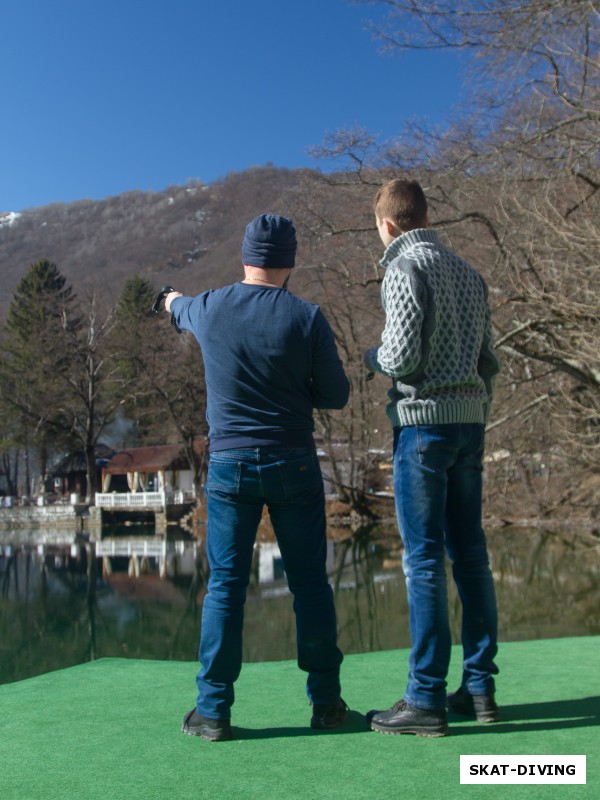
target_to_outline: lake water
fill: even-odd
[[[112,559],[113,575],[102,577],[102,560],[87,557],[88,550],[62,545],[39,531],[15,536],[0,532],[0,683],[10,682],[102,657],[122,657],[195,661],[206,575],[205,557],[200,547],[193,575],[181,575],[163,579],[156,574],[127,577],[127,560]],[[487,531],[498,598],[500,641],[600,634],[600,542],[591,535],[505,528]],[[348,531],[347,538],[330,544],[329,569],[336,600],[340,648],[348,653],[409,647],[408,613],[399,539],[394,529]],[[257,546],[255,564],[246,605],[244,637],[244,661],[295,659],[295,628],[291,602],[277,551],[272,545]],[[453,641],[459,642],[460,602],[449,578],[449,599]],[[42,539],[56,544],[44,550]]]

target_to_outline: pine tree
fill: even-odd
[[[18,285],[10,305],[3,335],[3,345],[0,360],[0,391],[4,408],[10,410],[15,438],[22,447],[35,449],[39,463],[42,493],[48,458],[51,450],[64,444],[66,436],[60,401],[61,379],[70,369],[70,354],[66,345],[66,334],[75,332],[80,322],[72,311],[75,298],[72,290],[54,263],[43,258],[31,266]]]
[[[156,426],[160,427],[161,414],[156,407],[156,399],[150,387],[149,377],[157,363],[168,358],[167,343],[163,334],[162,319],[156,317],[151,310],[156,293],[150,282],[135,274],[125,282],[115,310],[115,322],[111,336],[111,346],[115,361],[115,377],[114,390],[119,393],[122,410],[135,429],[133,437],[135,444],[144,443],[152,436],[151,429],[156,436]]]

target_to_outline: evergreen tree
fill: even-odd
[[[157,408],[157,404],[148,374],[157,362],[168,357],[167,346],[160,319],[153,314],[151,309],[156,293],[150,282],[135,274],[125,282],[115,310],[115,322],[111,336],[111,346],[115,360],[115,391],[119,394],[122,410],[129,421],[133,423],[135,431],[133,444],[149,442],[160,422],[164,417]]]
[[[135,274],[125,282],[115,313],[115,330],[130,330],[130,326],[142,324],[146,321],[154,319],[151,310],[156,294],[151,282]]]
[[[72,311],[75,298],[72,290],[54,263],[43,258],[31,266],[18,285],[10,305],[6,324],[3,333],[3,345],[0,360],[0,392],[4,408],[10,410],[15,444],[26,448],[33,447],[39,460],[40,488],[41,493],[50,451],[63,446],[66,438],[65,426],[61,408],[61,381],[70,368],[70,354],[65,344],[65,335],[76,331],[80,323]]]

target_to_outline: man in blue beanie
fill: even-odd
[[[326,571],[326,524],[323,482],[313,437],[313,409],[341,409],[348,400],[349,386],[329,324],[317,306],[296,297],[285,288],[296,259],[296,234],[291,220],[273,213],[255,217],[247,226],[241,252],[245,276],[242,281],[189,298],[173,291],[166,296],[165,308],[172,313],[179,327],[194,334],[200,344],[205,368],[210,449],[207,483],[207,552],[211,573],[203,608],[199,655],[197,706],[184,717],[182,732],[216,742],[233,738],[230,720],[235,682],[241,671],[243,612],[257,530],[266,503],[294,599],[299,667],[308,673],[307,693],[312,706],[311,727],[325,729],[337,727],[346,717],[347,707],[341,697],[339,672],[343,656],[338,648],[334,602]]]

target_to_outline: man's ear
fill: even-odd
[[[386,229],[389,235],[395,238],[400,234],[397,228],[391,220],[385,218],[384,220],[386,227]]]

